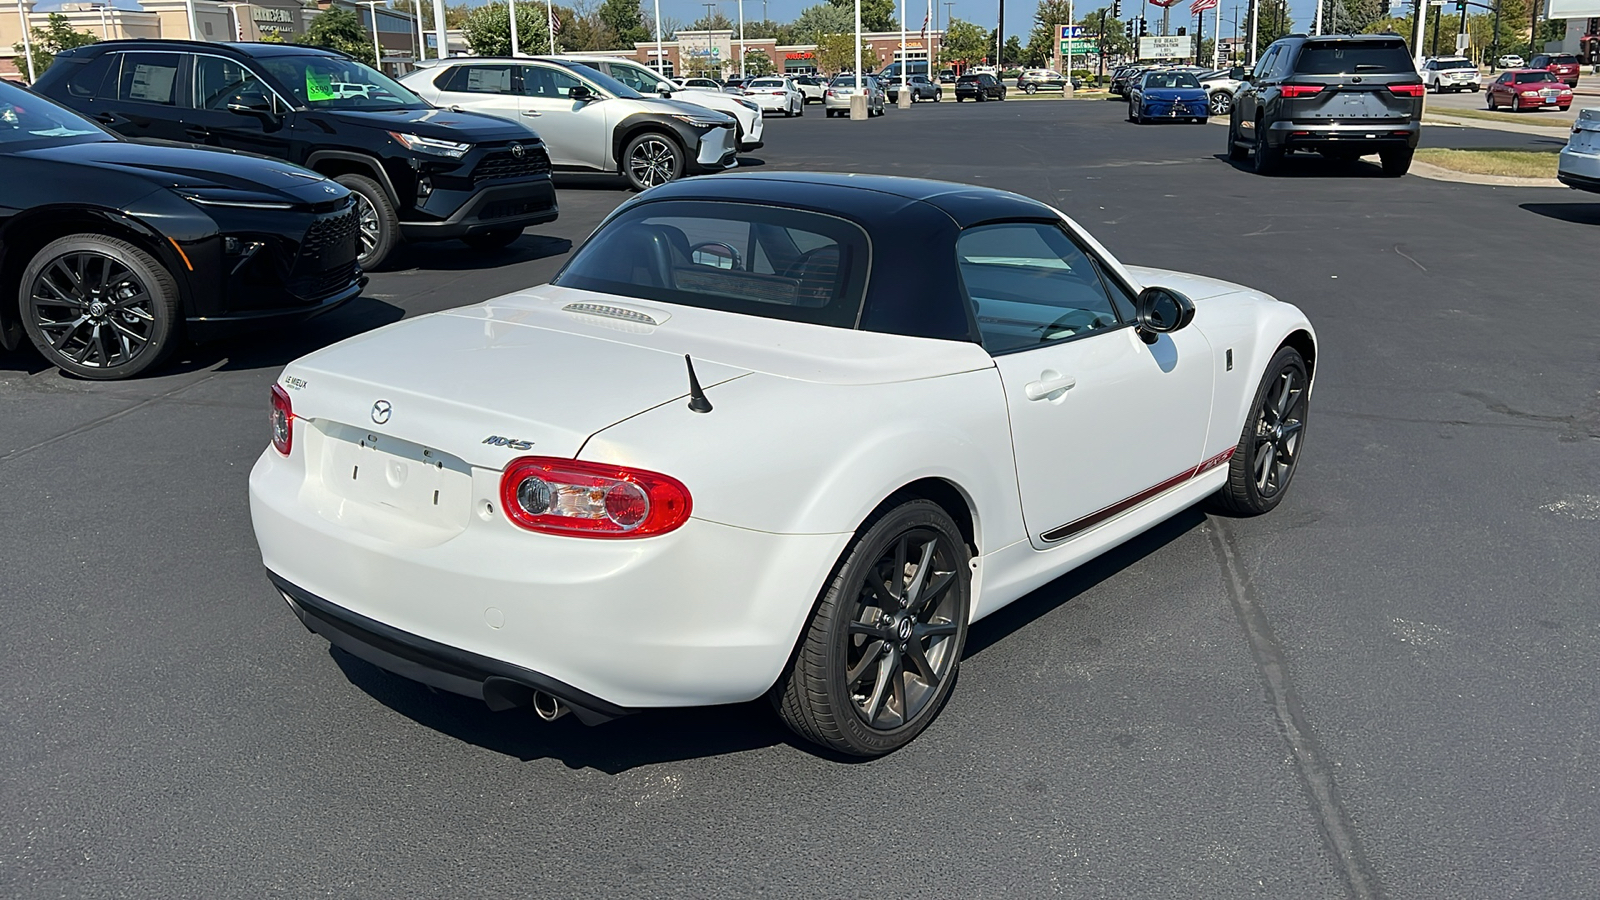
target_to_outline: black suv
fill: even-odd
[[[1330,36],[1314,37],[1294,35],[1271,44],[1236,93],[1231,113],[1227,146],[1229,160],[1252,159],[1257,173],[1268,174],[1278,168],[1287,151],[1312,149],[1333,160],[1352,161],[1365,154],[1379,153],[1384,174],[1395,177],[1406,174],[1420,137],[1424,87],[1402,38],[1391,35]]]
[[[525,227],[557,219],[558,210],[547,153],[537,134],[523,124],[480,114],[439,110],[389,78],[343,54],[292,45],[142,40],[102,42],[58,54],[36,90],[129,137],[196,143],[276,157],[303,166],[339,182],[357,195],[363,269],[377,267],[403,238],[413,240],[460,238],[474,246],[491,248],[509,244]]]

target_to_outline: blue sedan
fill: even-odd
[[[1151,119],[1187,119],[1201,124],[1207,121],[1209,106],[1207,92],[1190,72],[1156,70],[1145,73],[1132,87],[1129,94],[1128,120],[1142,124]]]

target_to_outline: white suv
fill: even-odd
[[[1476,65],[1464,57],[1439,57],[1427,59],[1420,73],[1426,88],[1436,93],[1455,92],[1467,90],[1477,93],[1480,89],[1480,76]]]
[[[736,165],[737,129],[733,117],[713,109],[646,96],[588,65],[562,59],[452,58],[427,62],[402,78],[400,82],[436,106],[488,114],[524,123],[540,134],[556,171],[621,173],[633,189],[642,190],[694,173],[717,171]]]
[[[684,89],[642,64],[632,60],[608,57],[565,54],[558,58],[582,63],[607,74],[646,96],[656,95],[679,102],[688,103],[724,112],[734,117],[739,125],[739,148],[742,153],[762,148],[764,125],[761,108],[749,100],[718,91]]]

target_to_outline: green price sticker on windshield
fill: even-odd
[[[332,78],[331,74],[318,73],[308,67],[305,74],[305,88],[308,101],[323,101],[337,99],[332,87]]]

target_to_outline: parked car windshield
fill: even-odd
[[[37,142],[43,145],[116,140],[113,136],[89,120],[42,97],[0,81],[0,144],[12,149],[25,143]]]
[[[430,105],[408,89],[379,72],[353,59],[315,55],[290,55],[259,58],[257,62],[289,91],[299,105],[320,109],[373,110],[428,109]]]
[[[1316,41],[1305,43],[1294,69],[1299,74],[1320,75],[1348,74],[1366,72],[1386,72],[1405,73],[1414,71],[1413,63],[1403,40]]]
[[[564,287],[763,317],[845,328],[857,327],[867,278],[868,242],[861,228],[845,220],[820,213],[761,205],[706,201],[659,201],[638,204],[607,223],[578,252],[552,283]]]

